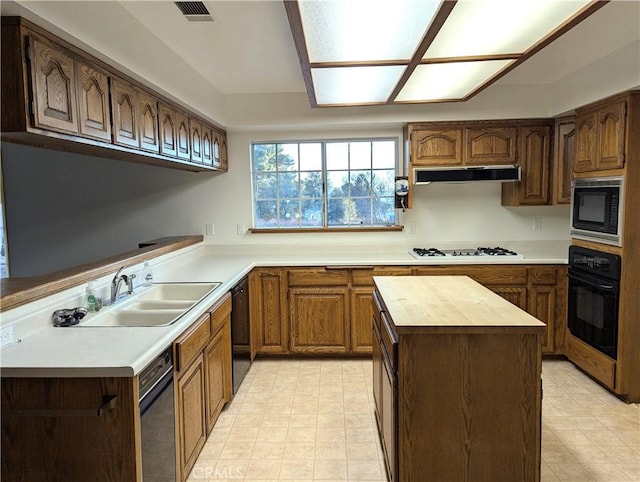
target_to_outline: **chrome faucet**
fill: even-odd
[[[124,274],[120,275],[121,271],[125,268],[123,266],[118,269],[113,278],[111,284],[111,291],[110,304],[112,304],[119,298],[118,294],[120,287],[123,282],[126,283],[127,287],[128,294],[132,294],[134,290],[133,285],[133,279],[137,276],[134,274],[128,275]]]

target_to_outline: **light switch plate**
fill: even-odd
[[[0,331],[0,347],[3,347],[14,342],[15,341],[14,332],[13,326],[9,326],[2,328]]]

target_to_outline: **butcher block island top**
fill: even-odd
[[[376,289],[373,295],[373,390],[375,411],[389,482],[493,482],[498,481],[539,482],[541,458],[541,338],[546,327],[543,323],[466,276],[374,277]]]
[[[421,332],[444,333],[497,333],[516,330],[525,333],[536,333],[543,334],[546,328],[545,324],[467,276],[383,276],[374,278],[375,284],[384,301],[397,333]]]

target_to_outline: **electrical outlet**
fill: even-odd
[[[541,231],[542,229],[542,219],[539,217],[534,217],[533,221],[532,230],[537,231]]]
[[[237,235],[244,235],[246,231],[246,226],[243,224],[237,224]]]
[[[416,223],[409,223],[408,226],[408,234],[416,234]]]
[[[0,347],[3,347],[14,342],[15,341],[14,334],[13,326],[9,326],[2,328],[0,331]]]
[[[205,234],[209,236],[213,236],[215,231],[214,230],[214,224],[212,223],[206,223],[205,232]]]

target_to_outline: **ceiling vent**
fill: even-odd
[[[174,2],[188,21],[199,22],[213,22],[214,20],[207,8],[203,2]]]

